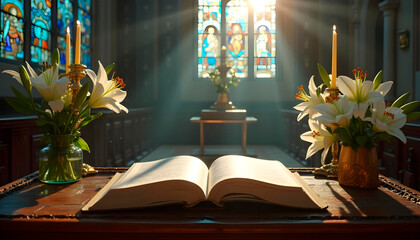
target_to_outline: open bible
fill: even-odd
[[[124,173],[118,173],[81,209],[85,211],[138,208],[177,203],[182,203],[188,206],[192,206],[202,201],[210,201],[219,207],[229,201],[256,201],[282,205],[291,207],[302,208],[322,209],[327,207],[323,201],[307,184],[298,173],[292,173],[280,162],[276,160],[266,160],[236,155],[226,155],[215,160],[209,168],[198,158],[190,156],[178,156],[147,162],[139,162],[134,164]]]

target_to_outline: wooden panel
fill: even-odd
[[[151,143],[150,127],[153,120],[153,109],[149,108],[142,108],[140,109],[130,109],[130,113],[126,114],[116,114],[112,112],[105,112],[101,118],[94,121],[86,127],[82,129],[82,136],[88,143],[91,149],[91,153],[84,152],[84,161],[94,166],[125,166],[131,161],[139,161],[152,146]],[[24,176],[38,169],[38,158],[39,150],[47,145],[41,142],[42,136],[34,122],[35,117],[18,117],[14,118],[0,118],[0,184],[4,184],[11,181]]]
[[[33,172],[39,170],[39,153],[42,148],[46,146],[46,144],[41,141],[41,139],[43,136],[43,134],[34,134],[36,135],[32,135],[31,148],[31,172]]]
[[[0,184],[4,184],[8,182],[9,180],[9,172],[8,165],[9,153],[8,148],[9,150],[9,145],[0,143]]]
[[[12,156],[10,164],[11,170],[11,179],[17,179],[21,177],[26,175],[31,172],[31,128],[22,128],[18,129],[12,129]]]

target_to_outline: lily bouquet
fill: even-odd
[[[420,118],[420,112],[412,112],[420,105],[420,101],[407,102],[410,93],[405,93],[391,104],[385,104],[385,96],[391,88],[393,82],[389,81],[382,83],[382,70],[377,74],[373,81],[367,80],[368,72],[364,72],[359,68],[353,71],[354,79],[344,76],[337,77],[337,86],[341,94],[335,99],[331,98],[328,94],[323,91],[323,88],[330,87],[330,77],[322,66],[318,64],[319,73],[324,83],[319,86],[315,85],[313,75],[309,81],[309,95],[301,85],[295,97],[303,102],[293,107],[300,112],[296,120],[300,121],[304,116],[309,115],[308,123],[311,131],[306,132],[301,135],[301,139],[311,143],[307,151],[306,158],[308,158],[320,150],[324,149],[321,155],[321,163],[324,164],[326,156],[333,142],[338,141],[345,146],[350,146],[355,152],[359,147],[364,147],[368,150],[372,149],[377,141],[384,140],[390,141],[391,136],[396,137],[405,143],[406,139],[404,134],[400,129],[408,122],[416,120]],[[337,124],[332,127],[333,123]]]
[[[227,82],[222,81],[221,79],[220,72],[217,70],[216,70],[209,73],[209,76],[212,82],[215,86],[217,90],[217,93],[229,93],[230,86],[231,87],[237,87],[240,81],[241,80],[237,77],[236,76],[236,72],[231,70],[230,72],[231,76],[230,80]]]
[[[68,77],[59,77],[58,70],[58,49],[54,54],[51,66],[44,62],[41,66],[41,70],[38,75],[31,66],[26,62],[27,67],[19,66],[19,73],[12,70],[6,70],[2,72],[12,75],[25,89],[26,95],[22,93],[14,87],[11,88],[17,98],[6,99],[10,106],[18,112],[26,114],[36,114],[38,118],[36,123],[46,135],[45,136],[46,143],[51,142],[50,137],[56,135],[70,134],[75,138],[74,141],[81,149],[89,151],[87,143],[81,138],[80,129],[95,119],[101,116],[102,113],[91,114],[91,108],[107,108],[117,113],[121,111],[129,112],[120,102],[126,97],[126,92],[121,89],[126,86],[120,77],[108,79],[108,74],[112,69],[113,65],[110,65],[106,71],[100,61],[99,66],[98,74],[87,68],[86,72],[92,82],[93,86],[92,92],[89,94],[89,81],[84,84],[76,96],[72,96],[69,86],[70,81]],[[42,95],[42,101],[39,103],[35,102],[32,92],[33,87]]]
[[[59,54],[58,49],[54,52],[51,65],[45,62],[41,65],[41,69],[38,75],[28,63],[26,63],[26,69],[23,65],[19,66],[19,72],[8,70],[2,72],[12,75],[24,88],[24,93],[13,87],[12,90],[16,97],[6,99],[10,106],[18,112],[26,114],[36,114],[38,118],[36,123],[44,134],[43,140],[50,145],[56,141],[56,136],[66,136],[66,146],[71,145],[77,146],[81,154],[81,149],[89,152],[89,147],[85,140],[82,139],[80,131],[83,126],[85,126],[95,119],[101,116],[101,112],[94,114],[90,113],[92,108],[106,108],[118,113],[121,111],[129,112],[127,108],[121,104],[127,93],[121,89],[126,86],[121,78],[112,76],[109,80],[108,75],[113,68],[113,64],[106,68],[99,61],[99,69],[97,74],[89,69],[85,70],[93,85],[91,93],[88,80],[79,90],[76,95],[73,95],[72,87],[72,81],[66,76],[60,77],[58,72]],[[46,164],[42,165],[42,159],[40,159],[40,177],[41,181],[48,182],[45,178],[55,182],[69,182],[68,179],[73,180],[77,180],[79,175],[81,176],[81,163],[77,165],[80,170],[73,171],[75,161],[71,161],[72,153],[67,152],[61,155],[57,153],[51,154],[51,151],[46,158],[49,160],[60,158],[56,161],[50,161],[45,169]],[[43,98],[38,101],[33,97],[33,86],[40,94]]]

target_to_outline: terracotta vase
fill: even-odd
[[[340,185],[349,187],[365,189],[373,189],[378,187],[379,183],[379,168],[376,147],[373,147],[370,151],[363,147],[359,147],[357,151],[355,151],[349,146],[342,146],[341,148],[338,166],[338,181]]]

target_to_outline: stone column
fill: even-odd
[[[392,81],[396,82],[395,75],[396,77],[396,10],[399,4],[399,0],[385,0],[379,3],[379,9],[383,12],[384,22],[384,31],[383,68],[383,81]],[[389,97],[395,99],[395,87],[389,92]]]

